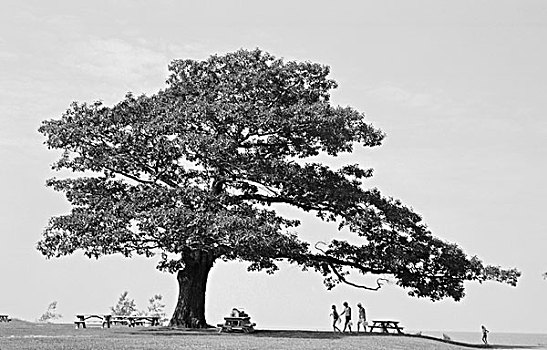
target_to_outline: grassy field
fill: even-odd
[[[477,345],[451,344],[433,339],[411,336],[392,336],[364,334],[356,335],[338,335],[328,332],[282,331],[258,331],[252,334],[220,334],[213,330],[203,331],[193,331],[160,327],[143,327],[131,328],[119,326],[108,329],[97,327],[89,327],[85,329],[75,329],[71,324],[39,324],[15,320],[9,323],[0,323],[0,350],[22,349],[43,350],[77,349],[81,350],[126,349],[156,349],[160,350],[181,349],[239,349],[243,350],[252,349],[278,350],[283,349],[315,349],[384,350],[401,349],[452,350],[482,347]]]

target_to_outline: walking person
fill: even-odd
[[[344,308],[344,310],[340,315],[340,316],[344,315],[345,317],[345,322],[343,330],[344,333],[346,330],[346,328],[349,328],[349,333],[352,333],[351,326],[352,326],[351,317],[351,309],[346,301],[343,304]]]
[[[366,312],[364,308],[361,303],[358,303],[357,306],[358,307],[359,319],[357,325],[357,333],[359,332],[360,328],[361,324],[364,332],[366,332],[367,321],[366,320]]]
[[[489,330],[488,331],[484,325],[481,325],[482,335],[482,340],[485,345],[488,344],[488,339],[487,341],[488,336]]]
[[[337,326],[337,325],[340,321],[340,317],[336,309],[336,305],[332,305],[332,311],[330,315],[331,316],[333,317],[333,325],[332,323],[334,333],[336,333],[336,331],[341,332],[341,331]]]

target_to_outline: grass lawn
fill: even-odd
[[[437,340],[414,336],[380,335],[375,334],[341,335],[325,332],[291,331],[258,331],[252,334],[218,333],[214,330],[196,331],[158,327],[141,327],[131,328],[124,326],[118,326],[108,329],[103,329],[98,326],[85,329],[76,329],[71,324],[39,324],[15,320],[8,323],[0,323],[0,350],[22,349],[43,350],[61,350],[65,349],[94,350],[156,349],[160,350],[181,349],[189,350],[200,349],[263,349],[267,350],[294,349],[309,349],[390,350],[394,349],[409,350],[417,349],[432,350],[450,350],[475,348],[483,346],[465,346],[465,344],[451,344]]]

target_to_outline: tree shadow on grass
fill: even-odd
[[[170,327],[163,327],[159,328],[134,329],[128,333],[133,334],[138,334],[149,333],[158,336],[230,336],[245,336],[260,337],[283,338],[323,339],[337,339],[346,336],[350,336],[350,334],[344,334],[322,331],[281,330],[256,330],[252,333],[236,332],[225,332],[219,333],[216,328],[208,329],[189,329]]]

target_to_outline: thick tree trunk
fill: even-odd
[[[169,325],[173,326],[189,328],[208,328],[205,317],[205,301],[206,285],[209,272],[213,265],[215,259],[212,254],[200,251],[196,251],[189,257],[185,259],[185,267],[177,272],[177,278],[179,285],[179,295],[177,304]]]

